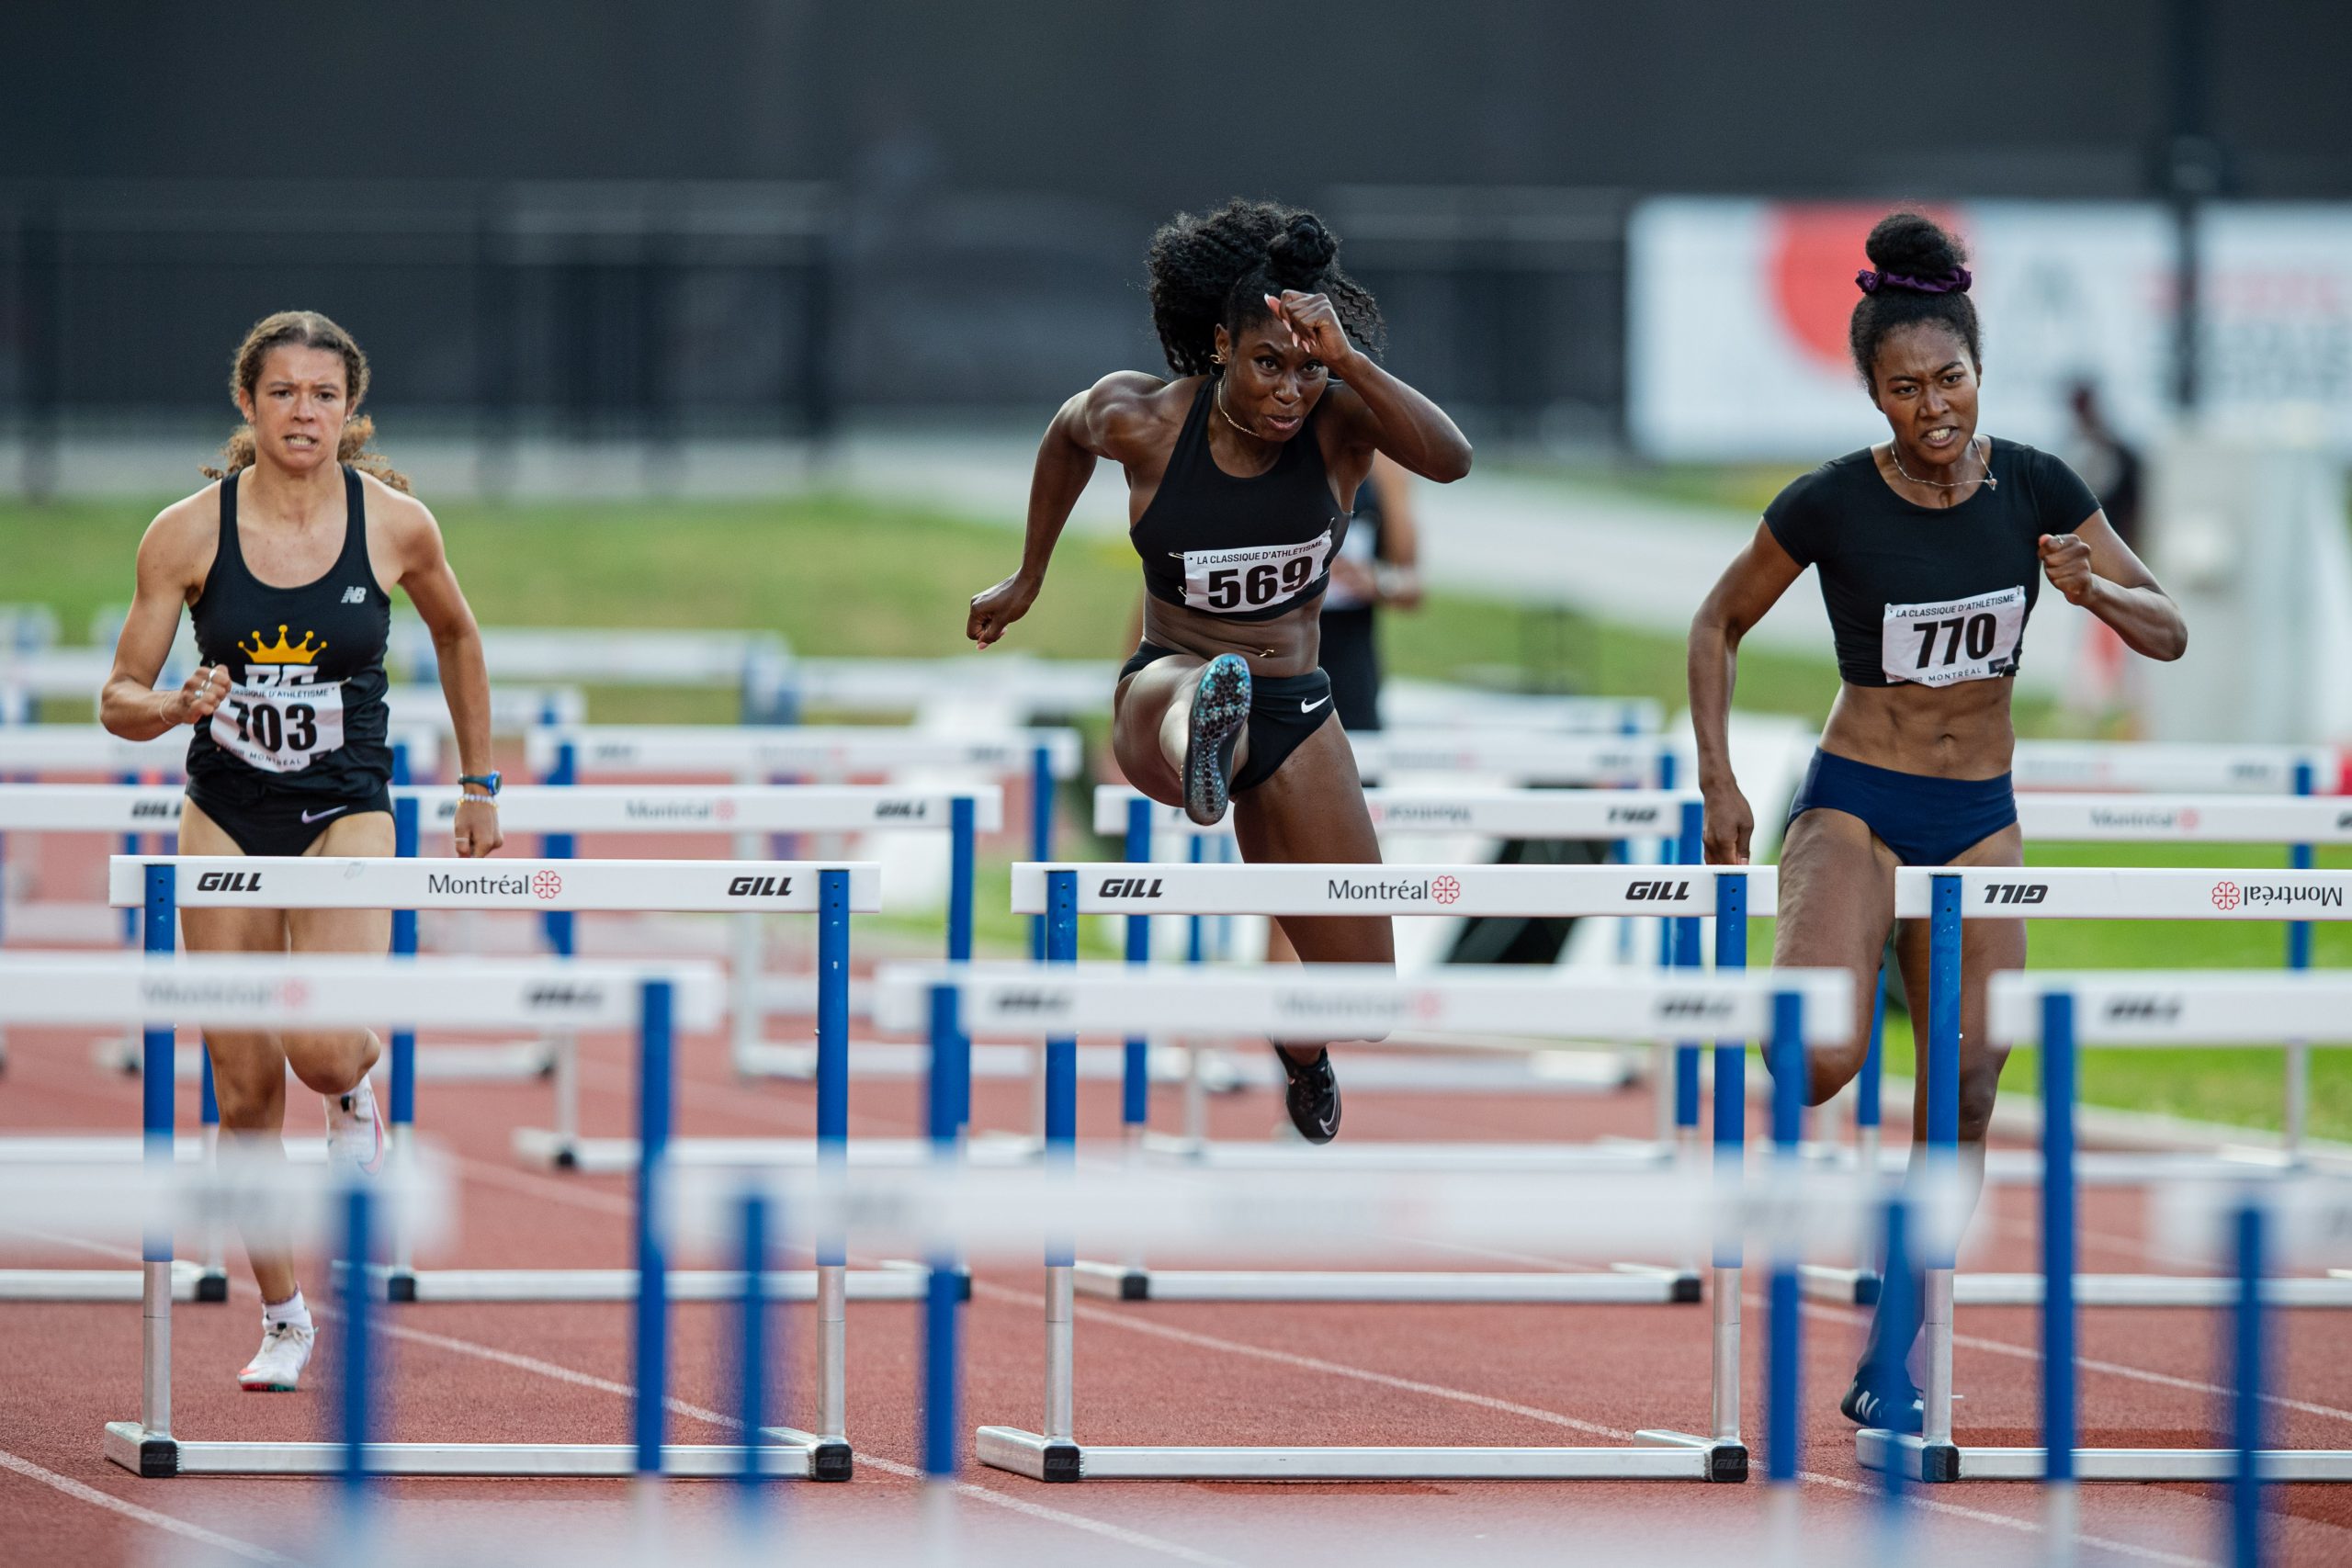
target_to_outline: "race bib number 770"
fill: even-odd
[[[1882,652],[1883,671],[1889,682],[1941,686],[2006,675],[2014,670],[2026,616],[2026,591],[2022,585],[1964,599],[1924,604],[1884,605]]]

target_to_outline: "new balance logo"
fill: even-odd
[[[347,589],[341,602],[348,605],[366,603],[367,590],[364,586],[352,586]]]

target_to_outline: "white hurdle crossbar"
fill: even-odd
[[[1697,1021],[1726,1036],[1768,1035],[1793,1049],[1814,1037],[1834,1042],[1851,1028],[1851,978],[1841,972],[1586,976],[1580,974],[1453,976],[1401,979],[1382,966],[1322,965],[1242,974],[1049,966],[953,972],[891,970],[881,981],[884,1004],[897,1019],[927,1016],[934,1052],[952,1059],[975,1034],[1049,1035],[1047,1170],[1062,1169],[1077,1181],[1072,1034],[1163,1028],[1183,1032],[1247,1030],[1274,1038],[1324,1039],[1410,1019],[1521,1032],[1552,1029],[1562,1011],[1575,1014],[1585,1031],[1634,1042],[1674,1036]],[[1073,1331],[1074,1256],[1062,1243],[1046,1247],[1046,1366],[1043,1430],[986,1426],[976,1434],[980,1462],[1039,1479],[1625,1479],[1745,1480],[1749,1458],[1740,1429],[1740,1237],[1719,1233],[1713,1255],[1714,1315],[1707,1433],[1643,1430],[1633,1447],[1362,1448],[1102,1445],[1080,1443],[1074,1430]],[[1717,1124],[1716,1182],[1739,1182],[1745,1121],[1736,1113]],[[950,1137],[963,1112],[954,1073],[933,1090],[934,1134]],[[1736,1060],[1745,1044],[1725,1045]]]
[[[1049,960],[1075,961],[1077,918],[1083,914],[1210,913],[1395,915],[1451,913],[1687,917],[1676,958],[1685,971],[1698,968],[1698,919],[1715,916],[1717,969],[1745,967],[1747,914],[1769,915],[1776,906],[1772,868],[1322,864],[1017,864],[1012,876],[1014,910],[1046,913]],[[1088,1261],[1076,1266],[1079,1285],[1091,1294],[1121,1299],[1471,1301],[1692,1303],[1702,1299],[1697,1269],[1629,1266],[1609,1273],[1569,1274],[1159,1269],[1132,1258],[1118,1263]],[[1577,1166],[1604,1156],[1593,1149],[1550,1145],[1392,1147],[1371,1144],[1320,1149],[1208,1144],[1186,1149],[1185,1157],[1219,1164],[1392,1167],[1417,1161],[1430,1168]],[[1714,1121],[1717,1142],[1744,1117],[1745,1048],[1717,1036]],[[1610,1156],[1623,1169],[1659,1163],[1675,1151],[1641,1144]],[[1588,1035],[1582,1017],[1565,1010],[1549,1014],[1544,1033]],[[1048,1142],[1056,1055],[1066,1040],[1047,1044]],[[1139,1151],[1146,1147],[1138,1122],[1126,1121],[1126,1141]],[[1695,1055],[1694,1028],[1678,1038]]]
[[[2352,976],[2151,971],[2091,974],[2002,974],[1992,980],[1987,1033],[1996,1044],[2034,1044],[2040,1049],[2044,1110],[2041,1240],[2046,1291],[2041,1296],[2043,1441],[2039,1448],[1990,1448],[1957,1443],[1951,1431],[1948,1390],[1941,1413],[1929,1406],[1927,1434],[1917,1437],[1869,1429],[1857,1435],[1857,1455],[1872,1469],[1894,1464],[1913,1477],[1933,1480],[2127,1481],[2352,1481],[2352,1450],[2269,1449],[2246,1438],[2234,1448],[2080,1448],[2075,1364],[2077,1291],[2077,1213],[2074,1125],[2078,1046],[2267,1045],[2284,1035],[2331,1045],[2352,1045]],[[2206,1186],[2233,1194],[2227,1203],[2261,1208],[2296,1196],[2296,1186],[2325,1190],[2340,1259],[2344,1216],[2352,1211],[2352,1182],[2313,1179],[2301,1182],[2208,1182]],[[2239,1344],[2260,1341],[2263,1311],[2301,1300],[2254,1265],[2211,1304],[2237,1307]],[[2242,1417],[2250,1401],[2258,1428],[2261,1388],[2240,1366],[2235,1383]]]

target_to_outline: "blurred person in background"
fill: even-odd
[[[178,843],[183,855],[390,857],[395,852],[385,655],[392,587],[405,591],[433,637],[464,773],[453,833],[460,856],[488,855],[501,845],[490,740],[489,687],[479,629],[447,558],[437,522],[371,443],[372,422],[356,414],[368,387],[368,361],[346,332],[317,312],[289,310],[257,322],[233,356],[231,392],[243,418],[209,486],[159,513],[138,547],[135,594],[101,698],[101,721],[112,734],[141,741],[192,725]],[[382,1051],[372,1031],[253,1033],[206,1030],[222,1129],[243,1145],[281,1159],[287,1071],[325,1100],[329,1159],[366,1175],[381,1168],[386,1134],[368,1076]],[[180,910],[185,946],[192,953],[388,953],[390,910],[215,907]],[[248,1392],[294,1391],[315,1346],[315,1330],[284,1237],[247,1233],[247,1254],[264,1303],[262,1348],[238,1378]],[[177,690],[153,690],[186,607],[202,663]]]
[[[2058,457],[1978,431],[1981,333],[1961,243],[1929,218],[1898,211],[1871,229],[1848,338],[1856,372],[1890,427],[1888,441],[1834,459],[1788,485],[1768,507],[1752,540],[1714,585],[1690,626],[1688,671],[1709,864],[1747,864],[1754,819],[1729,765],[1727,725],[1741,640],[1809,566],[1817,566],[1843,683],[1792,811],[1781,855],[1774,965],[1843,966],[1854,976],[1857,1016],[1849,1045],[1808,1054],[1805,1101],[1820,1105],[1856,1076],[1867,1054],[1877,968],[1891,929],[1913,1018],[1928,1017],[1929,924],[1893,919],[1897,866],[2020,866],[2023,853],[2011,778],[2013,680],[2041,578],[2148,658],[2177,660],[2188,637],[2178,608],[2109,525],[2093,491]],[[2006,1052],[1991,1045],[1984,1026],[1987,976],[2026,964],[2023,921],[1965,922],[1958,1128],[1963,1170],[1981,1188],[1984,1147]],[[1918,1431],[1922,1404],[1907,1364],[1920,1325],[1920,1291],[1900,1322],[1881,1304],[1841,1411],[1861,1426]],[[1914,1091],[1914,1170],[1927,1129],[1925,1073]]]
[[[1359,487],[1347,533],[1332,565],[1320,615],[1321,665],[1331,682],[1334,711],[1347,732],[1367,732],[1382,728],[1379,702],[1384,671],[1377,637],[1380,609],[1418,609],[1423,596],[1418,567],[1418,534],[1408,472],[1385,456],[1376,456],[1367,481]]]
[[[1021,568],[970,601],[967,635],[985,649],[1027,612],[1041,591],[1056,542],[1099,459],[1119,462],[1129,488],[1131,541],[1141,558],[1146,592],[1142,641],[1122,670],[1114,695],[1114,749],[1124,773],[1141,792],[1207,826],[1221,821],[1230,802],[1245,862],[1379,863],[1380,850],[1319,652],[1320,605],[1357,497],[1380,453],[1422,477],[1448,483],[1469,471],[1471,446],[1443,411],[1375,362],[1385,330],[1375,299],[1337,265],[1338,241],[1311,212],[1238,198],[1205,217],[1181,213],[1154,235],[1148,263],[1151,313],[1173,377],[1117,371],[1070,399],[1054,417],[1035,461]],[[1293,949],[1310,962],[1393,964],[1393,931],[1385,916],[1283,917]],[[1340,1128],[1340,1093],[1327,1048],[1286,1043],[1276,1048],[1289,1081],[1284,1101],[1293,1124],[1309,1142],[1329,1143]]]
[[[2095,383],[2083,379],[2070,389],[2069,402],[2074,423],[2064,452],[2069,463],[2098,498],[2116,536],[2136,553],[2141,547],[2142,461],[2136,451],[2114,433],[2108,421]],[[2125,644],[2104,622],[2095,622],[2084,630],[2076,675],[2064,688],[2064,703],[2068,711],[2091,720],[2120,721],[2122,729],[2136,730],[2137,701]]]

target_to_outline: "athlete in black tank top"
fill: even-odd
[[[1774,964],[1843,965],[1855,974],[1857,1011],[1850,1046],[1808,1053],[1808,1101],[1821,1103],[1857,1074],[1867,1053],[1879,962],[1890,932],[1896,864],[2020,865],[2022,849],[2009,783],[2011,691],[2040,576],[2150,658],[2177,659],[2187,638],[2179,610],[2110,527],[2090,491],[2055,457],[1976,432],[1980,334],[1959,243],[1925,217],[1898,212],[1872,230],[1849,334],[1857,372],[1891,428],[1887,444],[1838,459],[1787,487],[1697,614],[1690,636],[1689,680],[1710,863],[1746,863],[1753,818],[1729,767],[1725,727],[1738,643],[1809,565],[1819,570],[1843,682],[1781,847]],[[1988,1044],[1984,1018],[1986,976],[2026,961],[2023,922],[1972,919],[1962,952],[1960,1137],[1976,1179],[2004,1055]],[[1880,1313],[1843,1410],[1857,1422],[1918,1430],[1919,1403],[1904,1366],[1919,1323],[1916,1314],[1898,1321]],[[1903,921],[1895,939],[1913,1018],[1928,1017],[1928,922]],[[1914,1129],[1927,1127],[1922,1073]]]
[[[1114,751],[1130,782],[1149,796],[1214,823],[1230,805],[1246,861],[1376,863],[1380,856],[1348,743],[1331,719],[1329,684],[1317,667],[1317,609],[1352,498],[1376,450],[1441,483],[1468,472],[1470,446],[1445,414],[1358,347],[1380,339],[1377,305],[1335,265],[1336,243],[1311,214],[1238,200],[1203,219],[1182,214],[1155,236],[1149,265],[1154,321],[1176,378],[1119,372],[1070,400],[1055,418],[1038,454],[1021,570],[972,600],[967,633],[984,649],[1035,603],[1059,533],[1100,457],[1120,462],[1128,485],[1131,533],[1146,575],[1143,642],[1123,670],[1114,701]],[[1308,962],[1392,962],[1394,946],[1385,917],[1323,916],[1281,919],[1295,951]],[[1340,1107],[1327,1051],[1284,1048],[1293,1123],[1316,1143],[1336,1135]]]
[[[218,709],[192,733],[187,767],[188,795],[251,855],[300,854],[339,814],[391,810],[389,791],[392,765],[383,661],[390,628],[390,603],[369,563],[365,494],[356,468],[343,468],[345,510],[342,551],[324,575],[295,587],[276,587],[257,580],[245,564],[237,523],[238,476],[232,474],[219,483],[219,536],[214,562],[190,614],[200,660],[229,671],[231,684]]]
[[[487,854],[500,846],[489,735],[489,690],[480,636],[445,555],[437,524],[380,456],[366,450],[371,426],[355,413],[367,389],[368,362],[343,329],[313,312],[284,312],[258,322],[237,355],[233,388],[247,425],[232,437],[220,481],[160,513],[139,547],[137,589],[100,704],[105,727],[126,739],[149,739],[193,724],[179,852],[198,855],[385,857],[394,852],[383,662],[391,588],[405,592],[434,637],[464,779],[453,833],[459,855]],[[326,1100],[329,1158],[368,1173],[385,1157],[384,1130],[368,1077],[381,1044],[368,1030],[275,1034],[205,1031],[223,1131],[243,1142],[275,1145],[282,1133],[288,1070]],[[179,927],[189,952],[386,953],[390,940],[389,910],[184,908]],[[263,1348],[238,1377],[251,1391],[297,1388],[315,1338],[291,1258],[277,1236],[246,1236],[254,1275],[266,1306]],[[178,690],[153,690],[187,605],[205,664]]]

